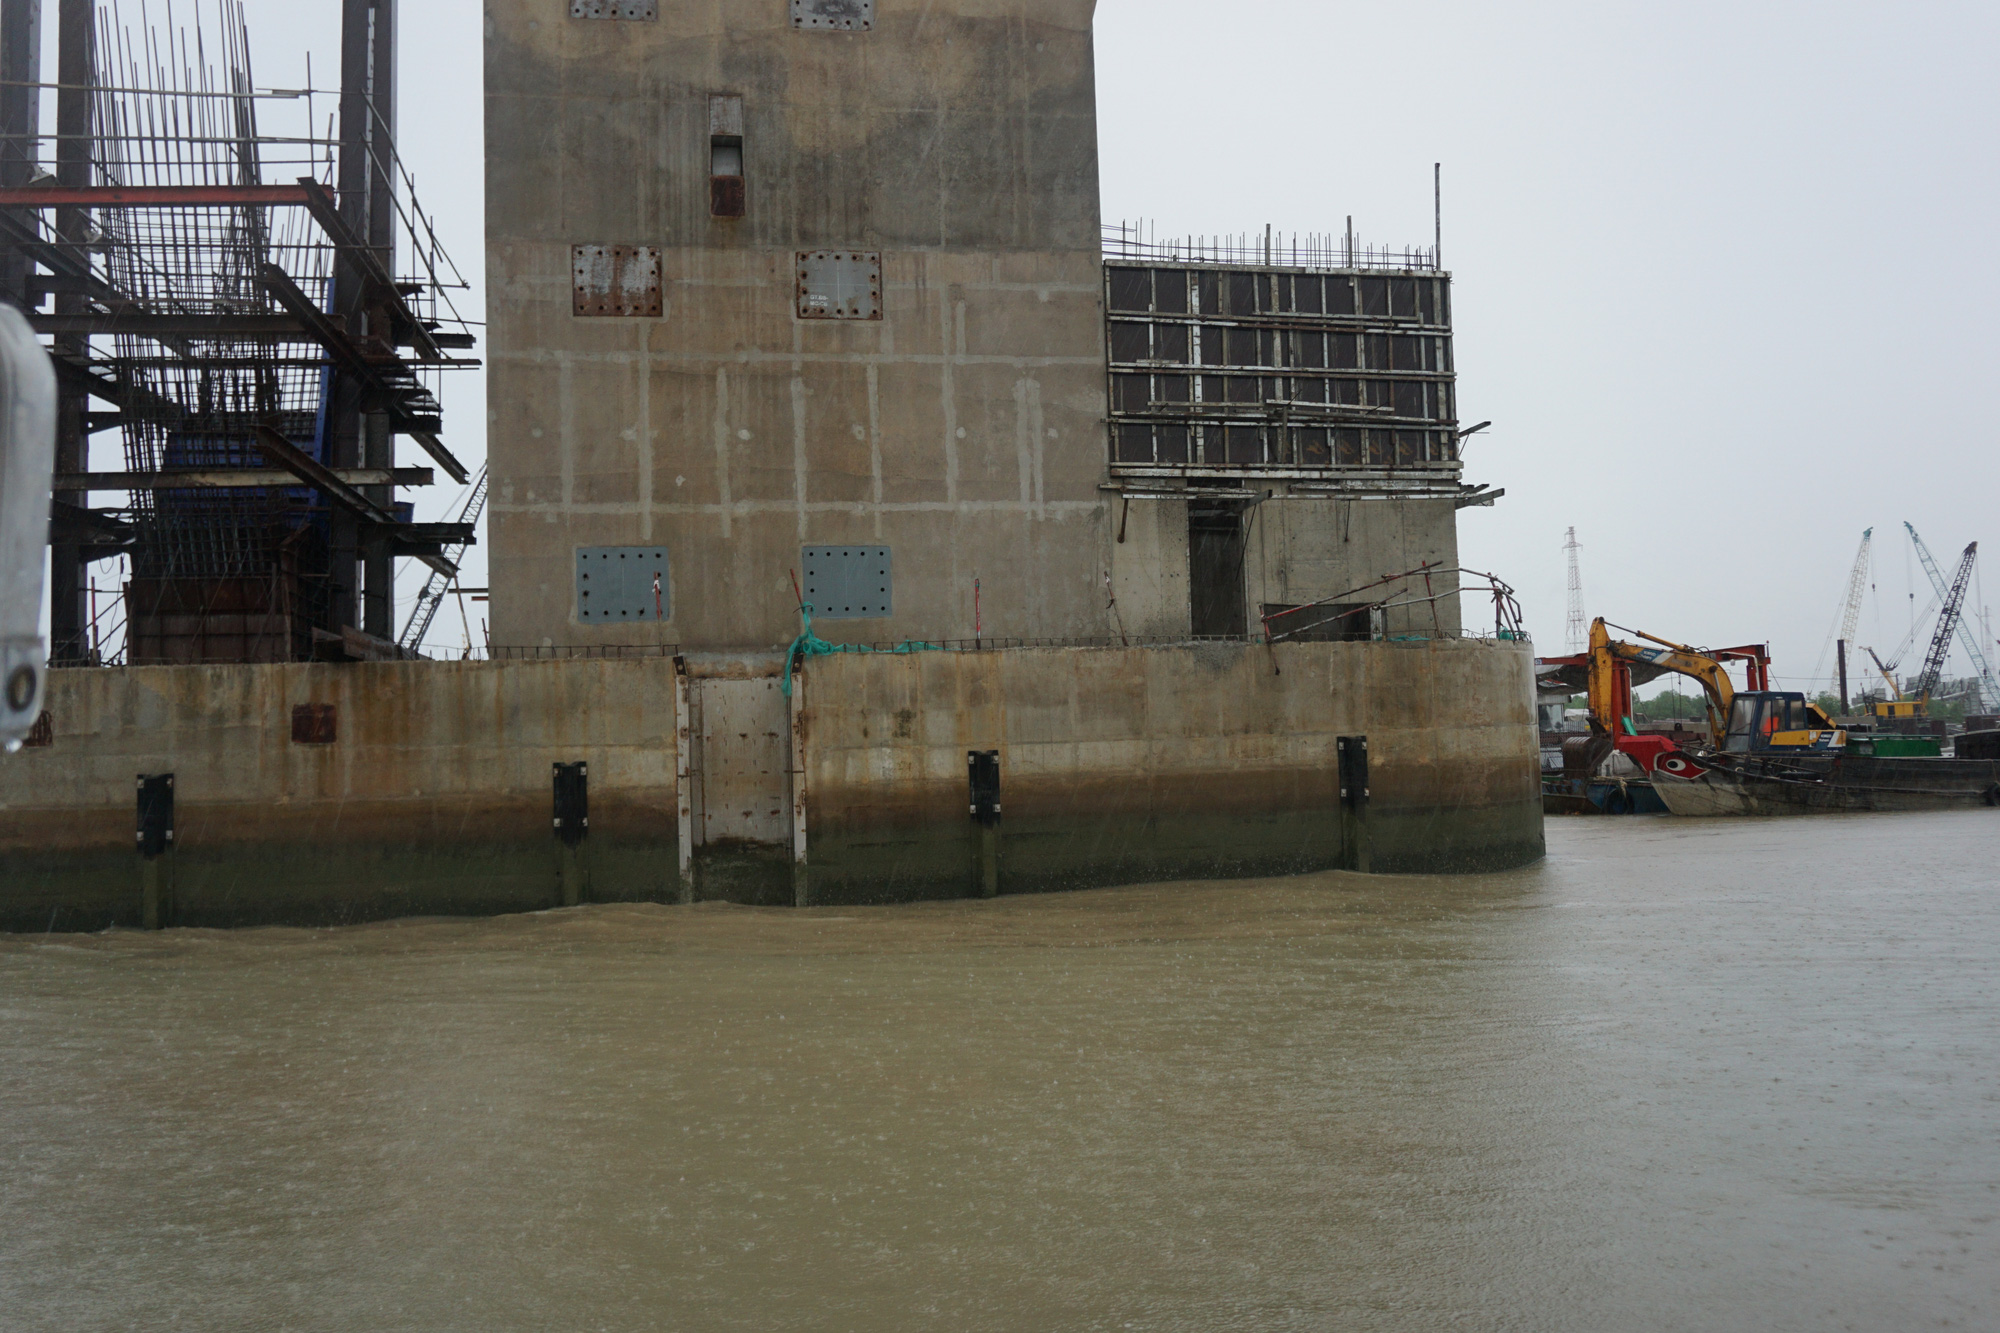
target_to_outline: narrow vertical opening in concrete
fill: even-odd
[[[1189,556],[1190,630],[1197,636],[1241,635],[1246,633],[1247,605],[1244,576],[1244,538],[1246,506],[1239,501],[1193,502],[1189,507]]]

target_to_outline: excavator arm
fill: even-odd
[[[1712,737],[1719,738],[1725,734],[1735,689],[1721,662],[1688,646],[1641,633],[1640,637],[1660,646],[1646,647],[1610,638],[1605,622],[1601,617],[1593,622],[1590,634],[1588,692],[1590,719],[1593,731],[1613,736],[1633,734],[1631,719],[1632,706],[1629,674],[1619,669],[1621,663],[1644,663],[1692,678],[1701,684],[1706,698]]]
[[[1601,747],[1598,757],[1615,747],[1652,772],[1662,750],[1675,748],[1664,738],[1638,735],[1632,723],[1632,670],[1638,666],[1677,673],[1701,683],[1706,698],[1712,744],[1719,749],[1794,752],[1833,750],[1845,746],[1845,735],[1819,707],[1794,691],[1773,691],[1770,687],[1768,650],[1760,644],[1702,650],[1633,630],[1652,647],[1612,639],[1602,618],[1592,624],[1586,665],[1593,747]],[[1749,680],[1748,691],[1739,695],[1727,673],[1726,662],[1744,662]]]
[[[1890,668],[1883,664],[1882,660],[1871,647],[1866,649],[1870,657],[1889,688],[1891,699],[1895,701],[1902,701],[1904,697],[1891,672]]]

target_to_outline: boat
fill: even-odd
[[[1942,757],[1933,737],[1852,731],[1837,724],[1801,692],[1770,689],[1768,650],[1761,645],[1703,650],[1633,630],[1652,647],[1612,639],[1601,617],[1592,626],[1588,654],[1538,660],[1536,672],[1559,690],[1587,688],[1592,736],[1565,743],[1566,776],[1597,774],[1599,762],[1615,751],[1636,763],[1662,808],[1679,816],[1767,815],[1851,811],[1921,811],[2000,806],[2000,733],[1985,731],[1960,735],[1953,757]],[[1633,724],[1632,687],[1667,671],[1698,679],[1707,697],[1712,744],[1689,747],[1656,735],[1640,735]],[[1752,688],[1737,691],[1723,667],[1732,660],[1745,664]],[[1572,765],[1569,746],[1579,748]]]
[[[1656,814],[1669,812],[1655,791],[1653,783],[1647,778],[1595,776],[1587,779],[1559,776],[1545,776],[1543,780],[1544,814]]]
[[[1653,790],[1670,813],[1682,816],[1731,816],[1873,811],[1929,811],[1960,808],[2000,807],[2000,759],[1883,757],[1836,751],[1813,757],[1702,749],[1661,755],[1652,769]]]

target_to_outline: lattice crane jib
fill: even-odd
[[[1996,679],[1975,627],[1961,614],[1958,619],[1957,628],[1960,644],[1972,662],[1976,674],[1982,707],[1990,708],[2000,704],[2000,681]],[[1912,525],[1906,521],[1904,525],[1914,548],[1938,598],[1943,599],[1948,595],[1949,586],[1927,546]]]
[[[1965,549],[1941,609],[1937,626],[1919,677],[1916,694],[1922,699],[1929,699],[1938,688],[1953,636],[1958,628],[1965,595],[1969,586],[1977,552],[1977,543],[1973,542]]]
[[[1872,528],[1864,530],[1853,566],[1843,608],[1839,638],[1852,645],[1858,629],[1859,618],[1866,585],[1872,539]]]

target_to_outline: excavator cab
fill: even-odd
[[[1835,727],[1826,714],[1797,691],[1747,691],[1734,694],[1722,749],[1732,752],[1755,752],[1823,750],[1845,746],[1845,732]]]

